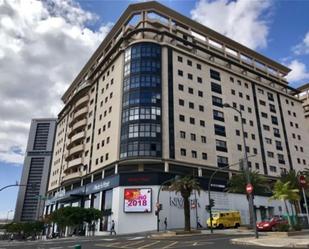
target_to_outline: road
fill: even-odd
[[[0,241],[0,249],[72,249],[78,244],[82,245],[82,249],[159,249],[200,249],[204,248],[211,249],[215,249],[222,248],[226,249],[247,248],[246,246],[233,245],[229,243],[229,239],[239,237],[239,235],[235,236],[231,235],[216,234],[212,235],[206,235],[182,236],[162,238],[149,238],[145,236],[126,236],[84,237],[64,239],[57,239],[45,241],[32,241],[21,243],[23,242],[8,242]],[[261,249],[261,247],[250,246],[251,249]]]

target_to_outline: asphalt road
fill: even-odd
[[[241,236],[238,236],[218,234],[212,235],[181,236],[164,238],[148,238],[145,236],[126,236],[92,237],[88,237],[64,239],[57,239],[45,241],[14,242],[8,242],[0,241],[0,249],[70,249],[75,248],[75,245],[80,244],[82,249],[118,249],[122,248],[129,249],[184,249],[188,248],[197,249],[222,249],[220,248],[229,249],[244,248],[261,249],[261,247],[233,245],[229,243],[229,239],[239,237]]]

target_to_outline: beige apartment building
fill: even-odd
[[[100,208],[107,216],[97,224],[97,231],[107,231],[112,215],[116,222],[116,230],[120,232],[152,230],[156,227],[154,209],[156,192],[161,183],[177,174],[190,174],[200,178],[203,186],[207,186],[209,176],[215,169],[229,165],[231,170],[239,170],[239,162],[246,148],[249,155],[249,167],[272,179],[291,169],[300,171],[309,165],[309,138],[305,126],[301,100],[295,97],[298,91],[289,86],[285,78],[290,69],[198,23],[156,2],[147,2],[130,5],[120,18],[62,97],[65,106],[59,114],[48,190],[51,200],[47,202],[46,214],[62,205],[76,205]],[[130,213],[126,210],[123,196],[127,186],[143,189],[147,185],[153,196],[150,201],[152,206],[145,212]],[[226,186],[228,174],[218,174],[212,189],[218,192],[217,208],[229,206],[236,208],[237,196],[227,204],[220,194]],[[264,200],[255,207],[261,218],[283,210],[278,203],[273,205]],[[247,148],[243,147],[240,121],[244,123]],[[242,112],[243,121],[234,109],[222,107],[225,102]],[[137,228],[125,226],[138,218],[142,218]],[[205,210],[201,203],[200,218],[206,217]],[[166,198],[166,206],[171,206],[163,193],[162,198]]]

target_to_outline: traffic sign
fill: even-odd
[[[251,194],[253,191],[253,185],[249,183],[249,184],[246,185],[246,190],[247,194]]]
[[[302,188],[303,186],[303,188],[306,187],[306,183],[307,185],[305,176],[301,175],[299,178],[299,182]]]

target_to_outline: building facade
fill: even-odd
[[[22,185],[19,188],[14,217],[14,221],[33,221],[38,219],[42,216],[44,208],[44,202],[42,197],[46,195],[49,176],[50,167],[52,159],[53,144],[56,127],[56,119],[33,119],[31,123],[25,157],[21,179],[19,184]]]
[[[111,219],[116,219],[116,230],[122,233],[157,229],[154,211],[157,192],[160,184],[178,174],[189,174],[199,178],[206,192],[210,175],[219,167],[230,165],[230,171],[240,171],[239,161],[246,149],[249,155],[249,167],[272,179],[291,169],[300,171],[309,164],[308,146],[309,140],[305,129],[301,101],[294,96],[298,91],[289,86],[285,78],[290,70],[284,66],[190,19],[156,2],[149,2],[130,5],[62,97],[65,105],[59,115],[48,191],[51,198],[46,208],[46,214],[64,205],[75,205],[100,208],[107,216],[97,223],[97,231],[107,231]],[[239,204],[245,202],[234,195],[225,196],[224,190],[230,174],[219,173],[212,186],[218,199],[216,209],[241,209],[245,223],[247,207]],[[267,197],[259,197],[255,207],[259,218],[283,211],[283,207],[277,203],[269,204]],[[135,191],[152,203],[142,212],[130,212],[129,203],[133,205],[126,196]],[[181,207],[181,201],[173,201],[177,196],[167,193],[161,193],[166,210],[162,213]],[[205,197],[191,199],[200,203],[199,218],[205,220],[207,216],[204,206]],[[243,147],[240,121],[244,123],[247,148]],[[223,107],[225,102],[242,112],[242,121],[236,111]],[[134,229],[128,225],[138,219],[140,224]]]
[[[309,131],[309,83],[308,83],[301,86],[297,89],[300,92],[295,95],[302,101],[303,104],[304,114],[306,122],[306,126],[308,133]]]

